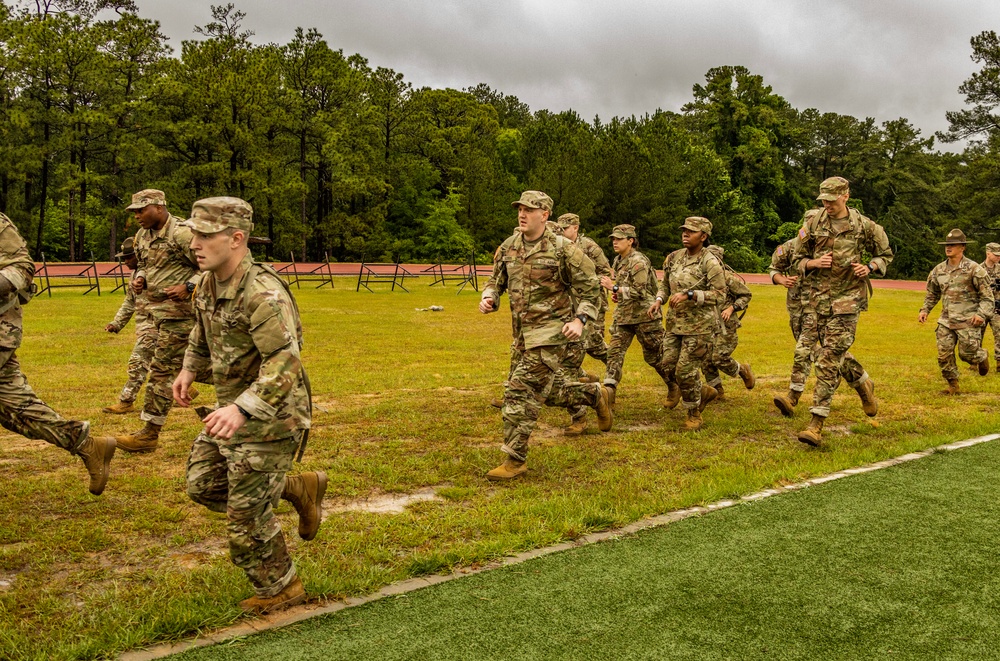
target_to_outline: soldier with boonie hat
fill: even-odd
[[[985,260],[980,264],[991,278],[990,286],[994,296],[994,313],[987,321],[987,325],[993,330],[994,344],[994,359],[997,373],[1000,374],[1000,336],[1000,309],[997,309],[1000,304],[1000,243],[990,242],[985,245]],[[984,325],[982,341],[984,341],[986,328]]]

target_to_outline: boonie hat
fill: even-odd
[[[558,217],[557,221],[560,227],[564,228],[572,226],[580,226],[580,219],[577,214],[567,213]]]
[[[820,185],[820,194],[816,199],[820,201],[836,201],[840,196],[849,192],[849,181],[842,177],[837,176],[825,179]]]
[[[612,238],[637,238],[635,227],[629,224],[622,224],[614,227],[612,232],[609,236]]]
[[[707,218],[701,217],[688,217],[680,227],[680,229],[688,229],[692,231],[702,231],[711,236],[713,225]]]
[[[191,217],[182,224],[203,234],[213,234],[229,228],[239,229],[248,232],[253,231],[252,206],[241,198],[223,196],[202,199],[195,202],[192,208]]]
[[[118,259],[132,256],[135,254],[134,247],[134,237],[127,237],[121,245],[120,252],[113,255]]]
[[[992,242],[985,245],[985,251],[994,254],[1000,254],[1000,243]]]
[[[145,189],[132,195],[132,203],[125,210],[135,210],[143,208],[150,205],[155,205],[166,206],[165,195],[163,191],[152,189]]]
[[[520,199],[511,203],[511,206],[515,208],[521,205],[534,209],[543,209],[551,212],[553,208],[553,200],[546,193],[539,191],[529,190],[522,193]]]
[[[950,231],[943,242],[938,242],[939,245],[963,245],[969,243],[964,233],[961,229],[955,228]]]

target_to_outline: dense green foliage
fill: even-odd
[[[605,245],[609,228],[624,221],[637,226],[645,249],[655,258],[678,246],[677,221],[692,213],[710,217],[735,269],[763,269],[774,246],[794,232],[821,179],[837,174],[852,180],[855,203],[887,228],[898,257],[892,269],[895,276],[923,276],[940,257],[933,241],[956,224],[984,242],[998,237],[1000,134],[996,113],[1000,48],[995,32],[985,32],[972,39],[973,58],[982,68],[960,86],[971,108],[948,113],[952,127],[941,140],[969,142],[963,155],[943,153],[904,117],[882,123],[813,109],[797,110],[744,66],[711,68],[680,113],[659,110],[636,117],[586,120],[573,111],[531,110],[516,98],[482,84],[462,90],[414,88],[402,74],[332,48],[315,29],[299,29],[287,44],[257,44],[241,26],[244,14],[231,5],[211,7],[211,19],[175,52],[155,21],[139,15],[133,0],[49,0],[0,6],[0,206],[19,226],[35,252],[56,259],[106,258],[133,228],[123,208],[130,192],[151,186],[165,190],[174,212],[182,216],[196,198],[218,194],[238,195],[253,203],[259,230],[274,240],[272,256],[344,260],[457,260],[474,251],[484,260],[515,222],[508,203],[524,188],[544,189],[556,200],[556,214],[572,210],[582,217],[585,231]]]

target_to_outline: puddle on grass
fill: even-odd
[[[411,493],[394,493],[375,495],[368,498],[352,501],[331,507],[324,507],[324,519],[327,513],[356,511],[361,512],[393,514],[403,513],[408,505],[419,502],[434,501],[444,501],[442,497],[437,494],[437,489],[447,485],[441,485],[437,487],[426,487]]]

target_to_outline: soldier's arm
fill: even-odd
[[[586,253],[594,264],[596,272],[599,278],[604,276],[613,278],[613,271],[611,265],[603,251],[597,243],[592,240],[588,240],[588,244],[589,248]]]
[[[882,227],[869,219],[865,220],[871,225],[871,244],[867,247],[872,257],[869,264],[870,267],[875,267],[872,272],[881,276],[886,274],[887,268],[893,258],[893,253],[886,233]]]
[[[200,309],[195,306],[195,324],[188,338],[188,345],[185,352],[183,363],[183,369],[197,374],[211,369],[211,356],[204,330],[203,321]]]
[[[925,300],[919,312],[926,314],[930,312],[941,298],[941,290],[936,277],[937,268],[934,268],[930,273],[927,280]]]
[[[727,274],[727,285],[734,298],[733,305],[735,312],[746,310],[752,297],[752,294],[747,285],[734,275]]]
[[[145,249],[140,249],[139,236],[139,232],[137,232],[134,238],[134,246],[137,264],[137,268],[134,275],[133,282],[141,278],[146,279],[147,254]]]
[[[0,253],[4,254],[12,262],[0,270],[0,275],[10,286],[6,288],[5,294],[26,290],[31,284],[34,274],[34,264],[29,255],[24,241],[13,224],[4,216],[0,221]]]
[[[669,254],[665,259],[663,265],[663,275],[659,282],[656,299],[662,303],[668,299],[670,294],[669,273]]]
[[[600,302],[600,282],[595,270],[594,263],[574,244],[567,241],[564,257],[564,270],[568,272],[571,288],[575,299],[576,307],[574,314],[578,316],[585,316],[592,320],[597,318]]]
[[[727,286],[724,270],[718,260],[713,257],[710,257],[705,259],[706,274],[708,282],[707,289],[703,290],[698,290],[694,292],[693,302],[699,305],[717,305],[724,302],[726,298]]]
[[[639,300],[643,298],[646,292],[650,270],[645,263],[640,260],[635,260],[629,265],[627,276],[618,278],[623,284],[619,284],[619,288],[617,293],[619,302],[635,299]]]
[[[261,356],[261,363],[256,380],[236,398],[235,404],[256,419],[269,420],[274,417],[280,405],[301,379],[302,367],[296,335],[296,327],[293,309],[283,289],[279,286],[250,296],[249,308],[251,340]]]
[[[780,245],[774,251],[769,269],[770,279],[773,284],[775,281],[775,276],[780,275],[784,275],[790,269],[792,252],[784,248],[784,245]]]
[[[494,255],[493,268],[491,276],[483,290],[480,300],[492,299],[494,308],[498,307],[500,298],[507,288],[508,282],[508,274],[503,259],[506,253],[506,249],[508,245],[506,240],[496,251]]]
[[[114,326],[118,330],[124,328],[132,317],[135,309],[135,293],[130,286],[125,286],[125,298],[110,325]]]
[[[995,307],[995,299],[991,285],[992,281],[990,276],[982,266],[978,266],[973,277],[973,283],[976,287],[979,298],[978,307],[976,314],[985,320],[990,318],[994,315]]]
[[[790,265],[791,269],[801,276],[806,275],[807,269],[807,263],[812,259],[813,251],[813,239],[811,233],[811,223],[807,220],[799,231],[799,239],[796,247],[790,259]]]
[[[182,225],[178,225],[175,230],[174,239],[182,249],[182,253],[185,259],[194,270],[194,273],[187,279],[186,283],[193,284],[196,288],[199,283],[201,276],[195,253],[191,246],[193,234],[190,228]]]

